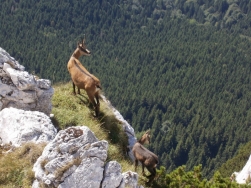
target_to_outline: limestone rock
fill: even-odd
[[[143,186],[139,186],[138,183],[138,174],[136,172],[128,171],[129,172],[122,173],[123,178],[120,186],[118,187],[121,188],[127,187],[132,188],[144,188]]]
[[[102,188],[115,188],[119,187],[123,178],[123,175],[121,173],[121,165],[115,161],[111,161],[106,164],[104,174],[104,179],[102,183]]]
[[[43,113],[36,111],[25,111],[20,109],[10,108],[4,108],[0,113],[0,137],[2,141],[2,144],[9,144],[10,142],[15,146],[19,146],[23,143],[30,141],[33,141],[37,143],[42,142],[48,142],[53,139],[56,135],[57,131],[53,125],[49,117]]]
[[[128,154],[132,161],[134,160],[134,155],[133,157],[132,149],[137,140],[135,136],[134,130],[132,126],[127,122],[116,108],[115,109],[107,98],[106,100],[106,97],[102,95],[102,100],[108,105],[111,110],[112,108],[113,113],[118,120],[120,121],[122,125],[124,130],[128,137],[128,150],[129,148]]]
[[[69,187],[74,188],[74,187],[78,188],[83,186],[92,188],[99,187],[102,180],[103,176],[104,163],[107,157],[107,151],[108,145],[107,141],[99,141],[90,130],[88,127],[82,126],[75,127],[71,127],[60,131],[52,142],[49,143],[45,148],[42,154],[34,165],[33,169],[35,173],[35,177],[40,183],[58,187],[63,188]],[[34,183],[32,187],[36,187],[36,183]]]
[[[43,152],[34,165],[33,170],[35,173],[35,180],[32,187],[37,188],[43,185],[51,187],[66,188],[108,188],[118,187],[121,188],[137,188],[138,175],[136,173],[132,172],[121,173],[121,165],[115,161],[111,161],[106,164],[105,163],[107,156],[108,143],[105,140],[99,141],[87,126],[77,126],[75,127],[70,127],[64,130],[59,131],[55,138],[45,147]]]
[[[30,74],[25,71],[25,67],[21,65],[12,57],[4,50],[0,47],[0,110],[5,108],[12,107],[25,110],[38,111],[43,112],[48,115],[51,113],[52,106],[51,101],[54,91],[49,80],[43,79],[35,79],[35,76]]]

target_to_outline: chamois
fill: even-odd
[[[149,129],[134,145],[132,150],[135,158],[135,171],[137,170],[138,162],[139,161],[141,162],[142,166],[142,172],[145,177],[144,167],[148,168],[147,169],[151,174],[148,176],[147,176],[149,179],[148,183],[151,183],[154,178],[156,174],[156,167],[158,163],[158,157],[153,153],[143,146],[143,144],[150,143],[150,138]]]
[[[78,42],[76,50],[74,52],[70,58],[67,65],[68,70],[71,76],[73,87],[73,94],[76,95],[75,86],[77,86],[78,90],[78,94],[80,94],[80,89],[85,89],[90,101],[94,107],[95,111],[96,117],[98,117],[100,109],[99,97],[99,93],[101,88],[100,80],[93,75],[89,73],[79,60],[80,56],[90,56],[91,52],[87,49],[85,43],[85,39],[84,39],[80,42]]]

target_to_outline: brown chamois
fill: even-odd
[[[141,162],[142,166],[142,172],[145,177],[144,167],[148,168],[147,169],[151,174],[148,176],[147,176],[149,179],[148,183],[151,183],[155,177],[156,173],[156,167],[158,163],[158,159],[157,155],[156,155],[143,146],[143,144],[150,143],[150,138],[149,129],[134,145],[132,150],[135,158],[135,171],[137,170],[138,162],[139,161]]]
[[[100,80],[93,75],[89,73],[79,60],[80,56],[90,56],[91,52],[87,49],[85,43],[85,39],[84,39],[80,42],[78,42],[76,50],[74,52],[70,58],[67,65],[68,70],[71,76],[73,87],[73,94],[76,95],[75,86],[77,86],[78,90],[78,94],[80,94],[80,89],[84,89],[88,95],[89,99],[93,106],[95,110],[96,117],[98,117],[100,109],[99,97],[99,93],[101,88]]]

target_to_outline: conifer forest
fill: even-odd
[[[168,0],[112,0],[108,1],[74,0],[2,0],[0,4],[1,8],[0,46],[4,49],[29,71],[43,78],[52,80],[53,84],[70,82],[70,76],[67,70],[67,62],[81,39],[85,36],[87,48],[91,51],[92,55],[88,57],[81,57],[80,61],[90,72],[100,79],[104,94],[121,113],[126,120],[132,125],[137,135],[151,128],[151,144],[147,147],[159,156],[161,166],[165,167],[168,173],[180,166],[185,165],[187,170],[191,170],[196,166],[201,164],[203,175],[210,178],[216,170],[220,168],[223,163],[236,156],[240,148],[251,141],[250,129],[251,125],[251,1],[247,0],[193,0],[189,1],[181,0],[172,1]],[[233,171],[240,171],[246,161],[235,169],[230,169],[227,175],[230,176]]]

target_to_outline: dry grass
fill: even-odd
[[[78,166],[81,164],[81,160],[82,159],[79,158],[75,159],[71,161],[55,171],[54,174],[56,178],[58,178],[62,177],[63,174],[69,169],[73,166],[75,165]]]
[[[1,187],[21,187],[25,188],[28,187],[30,188],[32,183],[34,179],[34,174],[32,170],[33,165],[37,159],[42,153],[43,149],[45,146],[45,144],[35,144],[31,142],[24,144],[22,147],[13,149],[13,152],[5,153],[7,151],[4,151],[2,147],[0,150],[1,153],[0,158],[0,183]]]

